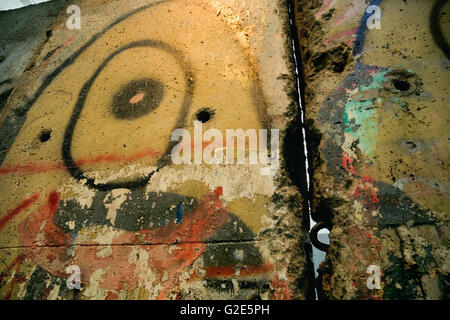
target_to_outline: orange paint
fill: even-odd
[[[222,196],[223,194],[223,188],[220,186],[214,190],[214,193],[218,196]]]
[[[116,293],[112,292],[109,292],[106,297],[105,300],[118,300],[119,298],[119,297]]]
[[[169,297],[172,289],[178,284],[179,274],[207,251],[205,242],[213,236],[217,230],[230,221],[231,217],[219,198],[223,191],[221,186],[204,198],[200,204],[184,217],[183,222],[177,224],[173,222],[165,226],[138,232],[129,231],[112,240],[112,252],[109,256],[101,257],[97,255],[99,248],[98,243],[84,243],[77,246],[73,256],[67,256],[67,247],[72,244],[73,239],[54,224],[53,217],[57,210],[61,195],[54,191],[50,193],[46,204],[42,206],[34,213],[26,218],[19,226],[21,243],[24,247],[24,256],[28,258],[54,276],[67,278],[65,270],[68,265],[74,264],[79,266],[81,270],[82,283],[87,283],[94,272],[100,269],[105,270],[99,286],[106,289],[121,290],[125,288],[132,289],[137,287],[140,280],[139,275],[146,270],[139,270],[139,266],[129,260],[133,254],[139,255],[137,248],[141,251],[146,251],[148,257],[147,266],[157,274],[163,287],[159,294],[157,299],[165,299]],[[249,275],[267,272],[273,269],[272,265],[266,266],[241,269],[241,275]],[[208,276],[234,274],[235,268],[217,270],[213,268],[206,271]],[[41,244],[36,243],[43,231],[45,243]],[[162,281],[165,271],[168,275],[168,280]],[[116,297],[112,292],[108,297],[112,299]],[[171,248],[172,244],[176,244],[176,248]]]
[[[93,164],[104,163],[123,162],[140,160],[146,158],[146,157],[151,158],[162,154],[151,149],[146,150],[128,156],[112,154],[110,155],[101,155],[91,158],[80,159],[76,161],[77,166],[89,165]]]
[[[287,281],[282,281],[279,279],[277,274],[273,276],[272,282],[272,286],[274,289],[274,299],[277,300],[291,300],[293,296],[289,288],[289,282]]]
[[[152,158],[156,156],[160,156],[162,153],[149,149],[128,156],[122,155],[110,154],[112,155],[100,155],[93,157],[86,158],[82,158],[76,161],[75,162],[77,166],[92,165],[92,164],[109,163],[122,162],[135,161],[140,160],[146,158]],[[29,175],[41,173],[53,170],[66,170],[67,168],[64,164],[60,163],[45,163],[43,164],[29,164],[19,165],[8,167],[4,167],[0,168],[0,175],[4,175],[9,174],[16,173],[20,172],[24,174]]]
[[[237,266],[213,266],[204,268],[206,272],[205,278],[220,277],[230,277],[236,274],[237,270]],[[241,267],[239,270],[239,276],[248,276],[262,274],[267,273],[273,271],[273,265],[271,264],[260,266],[251,266]]]
[[[30,197],[22,201],[17,207],[0,219],[0,230],[12,219],[17,215],[24,211],[25,209],[29,208],[32,204],[38,200],[39,196],[39,194],[35,194]]]
[[[56,49],[53,53],[49,58],[47,61],[47,62],[49,61],[56,56],[64,49],[69,46],[74,39],[75,39],[75,35],[72,35],[70,38],[65,41],[63,45]]]

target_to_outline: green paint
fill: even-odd
[[[351,100],[345,105],[344,120],[346,127],[345,131],[351,134],[355,139],[359,140],[360,148],[368,155],[372,156],[376,143],[376,137],[378,133],[377,123],[375,118],[376,110],[374,106],[374,100],[357,101]],[[381,102],[381,98],[377,98],[377,102]]]
[[[388,71],[389,73],[389,70],[385,70],[387,71],[382,71],[374,74],[373,76],[372,74],[372,83],[367,86],[361,84],[360,91],[365,91],[373,89],[377,89],[382,88],[382,85],[386,80],[385,76]]]
[[[346,126],[345,132],[350,133],[355,139],[359,140],[360,147],[365,154],[372,156],[376,145],[376,137],[378,134],[377,122],[375,117],[376,111],[373,103],[376,101],[381,104],[381,98],[377,98],[375,99],[365,100],[361,101],[349,100],[345,106],[344,118],[344,122]],[[376,89],[381,89],[386,81],[385,75],[391,70],[390,69],[378,72],[372,75],[372,81],[368,86],[360,85],[359,92]],[[362,95],[359,95],[357,99],[361,99]]]

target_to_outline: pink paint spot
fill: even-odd
[[[335,21],[334,26],[335,27],[336,27],[345,22],[349,19],[353,17],[355,15],[365,2],[360,0],[358,1],[354,1],[350,7],[345,10],[343,14]]]
[[[318,21],[324,13],[329,9],[335,0],[325,0],[322,6],[316,14],[315,17]]]
[[[144,93],[139,93],[137,94],[130,99],[129,101],[131,104],[135,104],[143,100],[143,99],[145,95]]]
[[[336,40],[344,38],[345,39],[347,38],[355,35],[359,28],[360,27],[356,27],[356,28],[351,29],[340,32],[329,37],[323,42],[324,47],[325,46],[330,42],[332,42]],[[354,41],[354,39],[351,40]]]
[[[58,47],[48,59],[48,61],[49,61],[55,57],[59,54],[66,48],[70,45],[75,38],[75,35],[73,35],[68,39],[66,40],[62,46]]]
[[[354,42],[355,44],[356,38],[352,38],[344,42],[348,45],[351,46],[353,46]]]

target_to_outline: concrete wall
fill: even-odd
[[[302,50],[306,86],[305,91],[308,125],[308,139],[313,167],[314,194],[313,209],[316,219],[322,221],[321,226],[331,228],[331,243],[326,260],[321,266],[319,283],[322,299],[440,299],[449,297],[449,182],[448,178],[449,88],[450,79],[449,66],[449,1],[405,1],[389,0],[377,1],[341,0],[307,1],[297,0],[297,22]],[[369,29],[366,24],[369,16],[365,11],[369,4],[378,5],[382,12],[380,29]],[[366,271],[370,265],[380,266],[381,284],[380,289],[369,289],[366,284],[369,275]]]
[[[20,10],[13,10],[6,12],[0,12],[0,28],[2,31],[0,35],[0,112],[1,112],[16,83],[26,68],[40,44],[45,41],[47,34],[55,18],[64,2],[63,0],[51,1],[53,2],[25,8]]]
[[[310,199],[316,228],[331,228],[330,246],[316,283],[321,299],[441,299],[449,297],[448,219],[449,197],[448,177],[449,55],[449,1],[345,0],[295,0],[296,22],[303,65],[308,151],[313,187],[311,196],[307,192],[301,127],[286,1],[180,0],[149,1],[80,0],[68,2],[53,22],[52,31],[36,37],[31,60],[0,115],[0,293],[2,299],[303,299],[312,297],[311,245],[307,233],[309,218],[305,200]],[[261,175],[264,164],[173,164],[169,153],[177,142],[170,142],[173,130],[183,128],[195,137],[194,120],[203,120],[202,130],[217,129],[225,138],[227,129],[280,129],[280,169],[273,175]],[[73,3],[81,8],[81,29],[68,29],[66,8]],[[82,290],[67,288],[67,266],[77,265],[81,272]],[[380,28],[368,29],[367,22],[374,13],[364,14],[369,4],[381,8]],[[182,140],[184,149],[194,153],[207,150],[208,143]],[[380,288],[370,286],[368,268],[380,268]],[[30,58],[16,49],[17,62]],[[217,150],[229,150],[225,141],[215,146]],[[22,73],[27,62],[20,62],[16,78]]]
[[[303,299],[308,293],[304,240],[307,236],[302,230],[302,198],[291,180],[285,155],[286,143],[299,142],[286,134],[297,124],[298,110],[294,96],[295,84],[288,27],[287,5],[282,1],[213,1],[83,0],[68,2],[81,8],[81,30],[70,30],[64,25],[68,17],[64,8],[54,22],[52,34],[39,50],[31,67],[23,74],[1,117],[0,136],[2,147],[0,174],[0,297],[16,299],[197,299],[224,298]],[[194,137],[194,120],[209,116],[202,129],[216,128],[225,135],[225,129],[280,129],[281,167],[275,175],[261,175],[260,170],[266,165],[175,165],[170,161],[171,133],[175,128],[186,128]],[[68,265],[80,266],[82,290],[69,290],[66,285]],[[192,142],[187,145],[190,150],[204,149],[205,145]]]

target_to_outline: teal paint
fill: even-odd
[[[350,99],[345,106],[344,117],[344,124],[346,125],[345,132],[349,133],[357,140],[359,140],[360,149],[367,155],[372,156],[376,145],[376,137],[378,134],[378,130],[376,118],[376,109],[374,105],[375,100],[380,105],[383,99],[377,98],[368,100],[358,101]],[[386,81],[385,75],[391,70],[389,69],[372,74],[371,78],[372,82],[368,85],[361,85],[359,89],[359,93],[369,90],[381,89]],[[356,99],[360,99],[363,95],[359,94]]]
[[[376,144],[376,137],[378,134],[377,122],[375,117],[376,113],[376,109],[374,106],[374,101],[381,102],[380,98],[362,101],[358,101],[350,100],[345,106],[344,119],[344,123],[346,126],[345,131],[351,134],[355,139],[359,140],[360,147],[364,153],[370,156],[372,155]]]
[[[374,89],[378,89],[382,88],[382,84],[386,81],[385,75],[391,70],[387,69],[389,70],[379,72],[372,75],[372,83],[367,86],[361,84],[360,91],[365,91]]]

